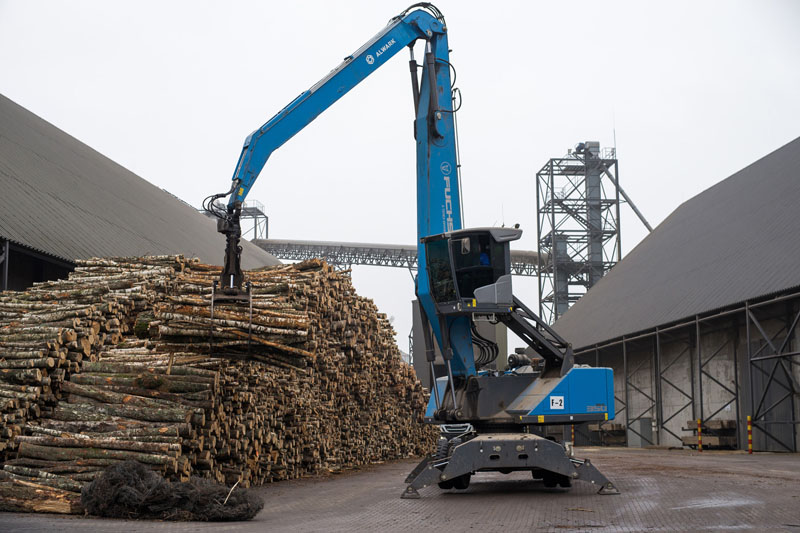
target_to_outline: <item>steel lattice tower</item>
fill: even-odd
[[[620,200],[617,159],[614,149],[600,149],[598,141],[579,144],[564,157],[551,159],[536,173],[537,217],[537,235],[539,251],[538,285],[540,317],[552,324],[562,315],[621,259]]]

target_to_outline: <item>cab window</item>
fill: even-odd
[[[487,234],[480,234],[453,240],[453,259],[460,298],[474,298],[474,289],[494,283],[499,276],[495,276],[495,270],[492,265],[499,260],[501,271],[503,267],[503,256],[498,254],[497,246],[492,246],[494,240]],[[502,254],[502,244],[499,250]]]
[[[448,243],[447,239],[442,239],[426,243],[426,259],[431,288],[431,293],[434,299],[438,303],[442,303],[454,301],[457,299],[452,275]]]

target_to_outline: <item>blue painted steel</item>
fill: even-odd
[[[448,378],[446,377],[440,377],[436,379],[436,385],[438,392],[438,398],[444,398],[447,390]],[[425,418],[433,419],[434,414],[436,408],[435,395],[431,394],[428,404],[426,408]]]
[[[396,19],[320,81],[299,96],[246,139],[233,178],[236,186],[228,201],[229,208],[245,199],[272,152],[281,146],[340,98],[406,46],[420,39],[426,40],[426,52],[432,52],[435,87],[431,86],[430,65],[423,59],[416,129],[417,155],[417,239],[462,228],[459,176],[456,161],[456,143],[451,94],[451,82],[447,33],[441,22],[426,11],[416,10],[400,19]],[[454,357],[451,363],[454,375],[469,375],[475,373],[469,317],[447,318]],[[420,267],[417,278],[418,297],[432,323],[435,338],[441,348],[442,334],[434,303],[430,293],[426,269]],[[418,248],[419,265],[425,265],[424,247],[419,243]]]
[[[444,34],[426,44],[436,59],[436,115],[432,118],[436,124],[436,132],[442,136],[433,135],[427,126],[432,92],[427,63],[423,68],[416,128],[417,152],[417,231],[419,239],[428,236],[461,229],[463,225],[460,197],[459,176],[456,164],[456,143],[450,86],[449,50],[447,36]],[[474,360],[469,317],[446,317],[450,334],[450,343],[454,356],[451,363],[454,375],[470,375],[475,373]],[[420,267],[416,289],[418,298],[428,317],[438,317],[435,304],[430,292],[429,278],[425,269]],[[442,347],[442,333],[439,322],[432,319],[432,328],[438,343]],[[418,260],[420,265],[425,265],[425,246],[418,241]]]
[[[545,398],[529,412],[527,416],[542,415],[574,415],[608,413],[608,420],[615,418],[615,405],[613,375],[612,369],[608,368],[573,367],[561,380]]]
[[[250,134],[245,141],[233,178],[238,186],[229,199],[228,206],[243,201],[261,172],[271,153],[282,145],[311,122],[320,114],[381,66],[404,47],[419,39],[426,39],[430,30],[432,38],[443,35],[444,29],[438,20],[425,11],[417,10],[390,24],[345,60],[325,77],[296,98],[261,127]]]

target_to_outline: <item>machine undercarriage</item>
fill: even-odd
[[[441,437],[436,453],[422,460],[404,481],[408,484],[401,498],[420,498],[418,490],[436,482],[441,489],[467,489],[470,483],[471,476],[478,472],[495,471],[505,473],[516,471],[530,471],[534,479],[541,479],[546,487],[570,487],[573,481],[583,481],[598,486],[598,494],[618,494],[616,487],[587,459],[572,458],[571,449],[544,437],[529,433],[487,433],[479,435],[474,433],[453,438]]]

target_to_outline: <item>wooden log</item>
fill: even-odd
[[[31,369],[0,369],[0,381],[18,384],[38,384],[42,383],[43,374],[39,368],[33,368]]]
[[[88,421],[84,420],[74,421],[64,421],[52,419],[39,420],[38,424],[42,427],[68,433],[97,434],[108,434],[108,436],[141,435],[151,435],[158,434],[188,437],[193,430],[188,423],[180,423],[162,424],[136,420],[122,419],[118,417],[99,421]]]
[[[81,513],[83,509],[80,505],[80,496],[72,492],[45,486],[41,484],[18,480],[0,483],[0,511],[15,512],[35,512],[69,514]]]
[[[65,306],[60,305],[56,306],[50,305],[41,310],[26,314],[22,321],[26,323],[49,323],[58,322],[67,319],[72,319],[80,317],[86,317],[91,315],[93,311],[93,306],[89,305]]]
[[[21,456],[52,461],[70,461],[78,459],[99,459],[132,460],[147,464],[170,466],[176,468],[177,464],[176,459],[165,454],[140,452],[123,450],[86,447],[67,447],[45,446],[24,442],[20,442],[17,453]]]
[[[2,470],[0,470],[0,481],[11,481],[16,480],[25,481],[72,492],[80,493],[84,483],[77,482],[67,477],[62,476],[39,471],[34,469],[25,469],[29,474],[21,474],[17,471],[11,471],[15,467],[10,467],[6,464]]]
[[[47,350],[57,350],[62,346],[57,342],[51,339],[34,339],[36,340],[16,341],[6,341],[0,340],[0,350],[34,350],[38,349]]]
[[[103,375],[85,374],[72,375],[71,381],[76,384],[95,385],[101,385],[111,387],[130,387],[138,389],[163,391],[169,393],[180,393],[210,391],[214,388],[214,379],[201,377],[149,374],[126,375],[122,374]]]
[[[182,447],[178,444],[166,443],[157,443],[143,442],[131,440],[124,440],[113,437],[87,437],[75,438],[40,435],[28,436],[20,435],[15,437],[15,441],[19,443],[25,442],[45,446],[72,447],[88,447],[118,450],[126,450],[150,453],[168,454],[171,452],[180,452]]]
[[[50,350],[41,349],[23,350],[4,350],[0,349],[0,358],[5,359],[35,359],[44,357],[50,354]]]
[[[32,359],[11,359],[4,361],[0,360],[0,369],[19,369],[42,368],[54,368],[55,362],[53,358],[47,357],[46,358]]]
[[[83,365],[83,372],[131,374],[137,374],[142,372],[157,373],[163,373],[164,369],[150,368],[146,365],[124,364],[120,364],[108,361],[99,361],[97,362],[88,362]],[[171,375],[190,375],[206,377],[214,379],[216,375],[214,371],[187,367],[175,369]]]
[[[61,404],[53,410],[52,418],[65,421],[103,421],[111,417],[115,417],[154,422],[189,422],[193,414],[191,410],[179,408],[141,408],[134,406],[119,405]]]
[[[38,399],[40,395],[40,391],[38,390],[31,392],[23,392],[12,390],[10,390],[0,387],[0,398],[7,398],[20,399],[25,400],[34,401]]]
[[[94,399],[107,404],[119,404],[154,409],[171,408],[175,408],[175,402],[154,398],[150,398],[116,392],[103,388],[94,386],[77,384],[69,382],[64,382],[62,386],[62,390],[68,393]]]
[[[16,459],[10,459],[4,464],[4,468],[8,467],[19,468],[28,468],[34,471],[50,473],[60,475],[71,476],[72,474],[100,472],[106,469],[109,464],[95,465],[85,465],[81,464],[77,461],[73,462],[55,461],[47,461],[29,458],[18,458]]]
[[[179,429],[175,426],[167,426],[159,428],[135,428],[128,430],[123,430],[104,432],[91,432],[87,431],[77,432],[69,432],[62,430],[37,425],[27,424],[23,428],[33,435],[44,435],[67,438],[78,439],[105,438],[116,438],[122,440],[129,440],[143,442],[160,443],[181,444],[184,439],[180,435]]]

